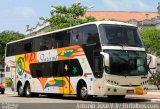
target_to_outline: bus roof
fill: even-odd
[[[38,37],[50,34],[63,31],[66,30],[73,29],[79,27],[88,25],[93,24],[97,25],[104,24],[115,25],[119,25],[128,26],[137,27],[137,26],[130,24],[122,22],[112,21],[97,21],[93,22],[85,23],[83,24],[74,26],[67,28],[57,30],[50,32],[44,33],[37,35],[28,37],[18,40],[12,41],[6,44],[9,44],[21,41],[34,38],[37,37]]]

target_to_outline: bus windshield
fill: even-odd
[[[123,45],[139,47],[143,47],[143,44],[141,40],[138,32],[137,31],[137,27],[126,26],[116,25],[108,25],[102,24],[104,25],[100,25],[100,32],[102,40],[102,44],[105,46],[106,45],[120,45],[124,46]]]
[[[148,71],[147,73],[147,68],[146,53],[142,51],[135,51],[113,50],[108,50],[105,52],[109,53],[110,57],[110,64],[109,71],[108,73],[116,75],[131,76],[147,75]]]

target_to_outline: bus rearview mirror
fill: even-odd
[[[108,67],[109,67],[109,54],[107,53],[101,52],[101,54],[102,54],[104,58],[103,57],[104,65]]]
[[[152,75],[156,73],[157,63],[157,57],[151,54],[147,54],[147,65],[149,73]]]

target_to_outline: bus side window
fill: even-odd
[[[42,72],[41,70],[36,70],[36,75],[34,76],[38,78],[43,77]],[[34,77],[33,74],[32,76]]]
[[[54,61],[56,62],[52,62],[52,67],[51,65],[52,72],[52,76],[55,77],[57,76],[58,70],[58,61]]]
[[[70,44],[70,32],[68,31],[66,31],[66,33],[64,37],[64,47],[67,46],[71,45]]]
[[[100,46],[100,41],[97,28],[95,25],[89,25],[91,26],[86,26],[82,28],[83,34],[83,45],[86,45],[91,46],[95,49],[93,50],[97,50],[101,49]]]
[[[97,30],[93,27],[95,26],[86,26],[84,27],[83,28],[83,44],[88,44],[93,43],[99,40],[96,39]],[[98,36],[97,35],[97,37],[98,37]]]
[[[77,29],[73,29],[70,31],[71,35],[70,40],[70,45],[81,45],[82,43],[82,33],[78,27]]]
[[[40,51],[47,50],[48,50],[48,47],[47,46],[49,42],[48,40],[49,40],[47,36],[42,36],[39,40],[40,44],[39,42],[39,49]]]
[[[10,44],[8,44],[6,50],[6,56],[12,56],[12,51],[11,53],[12,48],[11,48]]]
[[[32,44],[30,42],[28,43],[29,42],[25,43],[24,41],[20,41],[20,42],[8,44],[7,47],[6,56],[10,56],[22,54],[32,52]]]
[[[38,38],[34,38],[34,51],[33,49],[34,52],[48,50],[56,48],[55,39],[54,38],[54,34],[52,34],[48,35],[42,36]]]
[[[14,44],[11,44],[7,46],[7,56],[11,56],[15,54],[14,50],[15,48],[14,49]]]
[[[56,48],[55,43],[55,39],[53,34],[45,36],[43,40],[44,40],[45,51],[46,50],[48,50]]]
[[[69,69],[67,74],[69,74],[69,76],[72,76],[70,77],[75,76],[80,76],[81,75],[82,77],[83,71],[83,70],[80,64],[78,59],[74,59],[70,60],[70,63],[68,69]]]
[[[32,52],[32,43],[27,43],[25,44],[24,45],[24,49],[25,53],[29,53]]]
[[[64,33],[63,35],[60,31],[59,33],[55,33],[55,39],[57,48],[63,47],[63,41]]]
[[[57,42],[57,48],[65,47],[70,45],[70,33],[67,31],[63,31],[61,32],[55,33],[55,42]]]
[[[101,78],[103,75],[103,59],[102,55],[99,54],[99,51],[98,54],[95,54],[94,59],[94,76],[97,78]]]
[[[10,50],[11,56],[16,55],[16,50],[15,52],[16,48],[16,44],[11,44],[10,46]]]
[[[58,69],[57,76],[60,76],[58,77],[63,76],[63,72],[64,74],[63,70],[64,66],[63,68],[64,64],[63,61],[58,61]]]
[[[83,44],[82,46],[87,58],[91,68],[95,77],[97,78],[101,78],[102,76],[101,77],[102,71],[101,72],[102,64],[99,63],[101,62],[100,53],[101,49],[99,36],[98,34],[98,30],[96,25],[88,25],[90,26],[85,26],[82,28],[83,34]]]

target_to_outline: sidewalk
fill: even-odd
[[[160,90],[152,90],[154,91],[150,91],[145,95],[126,95],[129,97],[141,98],[145,98],[156,99],[160,99]]]
[[[14,95],[18,92],[14,92],[10,89],[12,88],[5,88],[5,94],[12,95]]]

